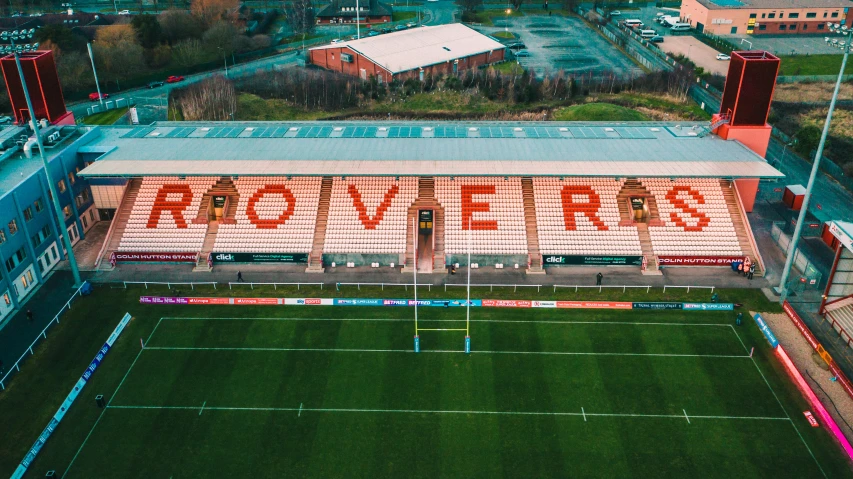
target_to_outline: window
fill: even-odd
[[[36,212],[38,212],[42,211],[43,207],[41,197],[34,202],[34,207]]]
[[[806,30],[808,29],[808,25],[807,24],[803,24],[802,29],[802,30]]]
[[[66,186],[65,181],[66,180],[62,179],[57,182],[57,186],[60,193],[64,193],[66,190]]]
[[[74,185],[76,180],[75,181],[75,177],[74,172],[69,172],[67,175],[69,181],[69,185]]]
[[[749,18],[751,19],[755,19],[757,16],[757,14],[750,14]]]
[[[6,305],[10,307],[11,303],[10,297],[8,293],[4,293],[3,298],[5,302]]]
[[[6,239],[5,232],[4,230],[0,229],[0,244],[4,243]]]
[[[11,272],[27,257],[25,248],[22,247],[12,256],[7,259],[5,263],[8,272]]]
[[[33,274],[32,270],[28,270],[26,274],[27,279],[32,283],[34,280]]]
[[[34,216],[33,215],[32,208],[28,206],[23,211],[23,215],[26,221],[28,221],[32,220]]]
[[[90,209],[90,211],[89,215],[90,221],[94,222],[95,220],[95,218],[94,209]]]
[[[51,229],[47,225],[36,233],[32,238],[33,247],[38,248],[51,234]]]
[[[837,18],[838,16],[838,12],[836,11],[837,12],[832,12],[831,15],[832,18]]]
[[[823,23],[819,24],[818,23],[817,28],[819,30],[824,30],[825,26],[825,24],[821,24]]]
[[[789,26],[789,30],[795,30],[797,29],[797,25],[796,24],[792,24]]]
[[[765,29],[767,28],[766,24],[761,24],[758,29],[761,31],[767,30]]]
[[[776,14],[774,13],[769,13],[768,16],[768,18],[772,19],[776,17]]]
[[[9,230],[11,235],[12,235],[16,234],[18,230],[17,229],[16,220],[12,219],[8,224]]]
[[[823,12],[823,18],[827,18],[828,12]]]
[[[27,288],[29,285],[28,278],[25,276],[21,276],[21,281],[24,288]]]
[[[784,12],[780,12],[779,15],[780,20],[782,18],[784,18]]]
[[[762,19],[766,18],[766,14],[764,13],[762,13],[761,17]]]
[[[795,19],[799,17],[799,13],[789,13],[788,18],[793,19]]]
[[[736,34],[738,29],[738,27],[731,27],[730,33],[732,34]]]
[[[65,219],[67,219],[71,217],[72,211],[70,205],[68,205],[63,208],[63,211]]]
[[[806,18],[816,18],[817,15],[816,12],[810,12],[806,13]]]
[[[22,247],[16,252],[16,258],[17,258],[19,262],[21,262],[27,258],[26,248]]]
[[[787,26],[783,24],[781,25],[779,25],[779,30],[782,31],[786,30],[787,28]]]

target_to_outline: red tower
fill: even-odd
[[[66,110],[64,99],[51,50],[20,53],[21,66],[35,113],[35,118],[39,120],[46,119],[52,124],[74,124],[72,114]],[[23,88],[13,54],[0,58],[4,78],[11,103],[14,116],[17,124],[25,124],[30,118],[24,94]]]
[[[771,138],[772,128],[767,122],[780,63],[778,58],[766,51],[739,51],[732,54],[722,99],[720,113],[713,116],[712,123],[721,125],[714,132],[725,140],[737,140],[764,158]],[[758,180],[736,180],[735,183],[747,212],[752,210],[758,187]]]

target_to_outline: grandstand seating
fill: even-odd
[[[234,181],[239,197],[235,218],[235,224],[220,224],[213,248],[213,252],[290,253],[307,253],[311,250],[317,214],[321,177],[307,177],[288,179],[281,177],[243,177]]]
[[[126,252],[197,252],[201,250],[208,224],[193,224],[198,213],[204,193],[216,182],[218,178],[204,177],[181,179],[173,177],[147,177],[143,179],[119,244],[119,251]]]
[[[482,178],[473,177],[455,178],[440,177],[435,179],[435,190],[436,198],[445,210],[445,254],[463,254],[468,252],[468,238],[470,230],[471,253],[504,255],[528,253],[522,192],[521,177],[511,177],[507,179],[498,177]]]
[[[624,182],[612,179],[590,178],[533,178],[537,226],[540,250],[543,254],[566,255],[641,255],[642,251],[636,226],[619,226],[620,216],[617,201],[617,196]]]
[[[640,181],[655,197],[662,226],[650,226],[649,231],[655,255],[724,256],[742,256],[743,254],[731,216],[718,179],[677,179],[641,178]]]
[[[329,253],[392,254],[403,254],[406,250],[407,223],[408,209],[418,196],[418,179],[414,177],[405,177],[397,180],[389,177],[361,177],[343,178],[337,177],[333,180],[323,252]]]

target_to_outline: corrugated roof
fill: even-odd
[[[482,53],[505,49],[504,45],[462,24],[457,23],[434,26],[424,26],[401,31],[313,48],[311,50],[348,47],[362,55],[391,73],[398,73]]]
[[[519,175],[549,176],[778,178],[784,176],[759,156],[739,142],[722,140],[712,135],[700,137],[681,134],[687,129],[664,124],[636,126],[621,124],[612,126],[566,123],[434,123],[428,127],[416,124],[372,123],[347,122],[339,124],[319,123],[221,123],[203,127],[188,123],[161,123],[145,128],[101,128],[105,135],[86,146],[115,147],[79,174],[86,176],[208,175],[327,175],[414,176]],[[406,135],[388,136],[395,128]]]
[[[803,8],[826,9],[835,9],[849,7],[853,6],[849,0],[738,0],[735,2],[728,0],[697,0],[703,5],[710,9],[799,9]]]

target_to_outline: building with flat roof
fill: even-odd
[[[458,24],[419,27],[361,39],[316,47],[309,50],[310,63],[329,70],[363,78],[375,77],[387,83],[394,79],[417,78],[423,79],[424,75],[454,73],[505,60],[505,48],[503,44],[464,25]]]
[[[317,24],[352,24],[358,22],[362,24],[378,24],[390,22],[392,20],[393,10],[390,5],[374,0],[364,0],[357,3],[356,0],[334,0],[318,12],[316,16]]]
[[[683,0],[680,12],[681,21],[689,22],[698,31],[717,35],[740,34],[819,34],[827,31],[826,23],[836,23],[847,24],[848,15],[853,2],[848,0]]]

